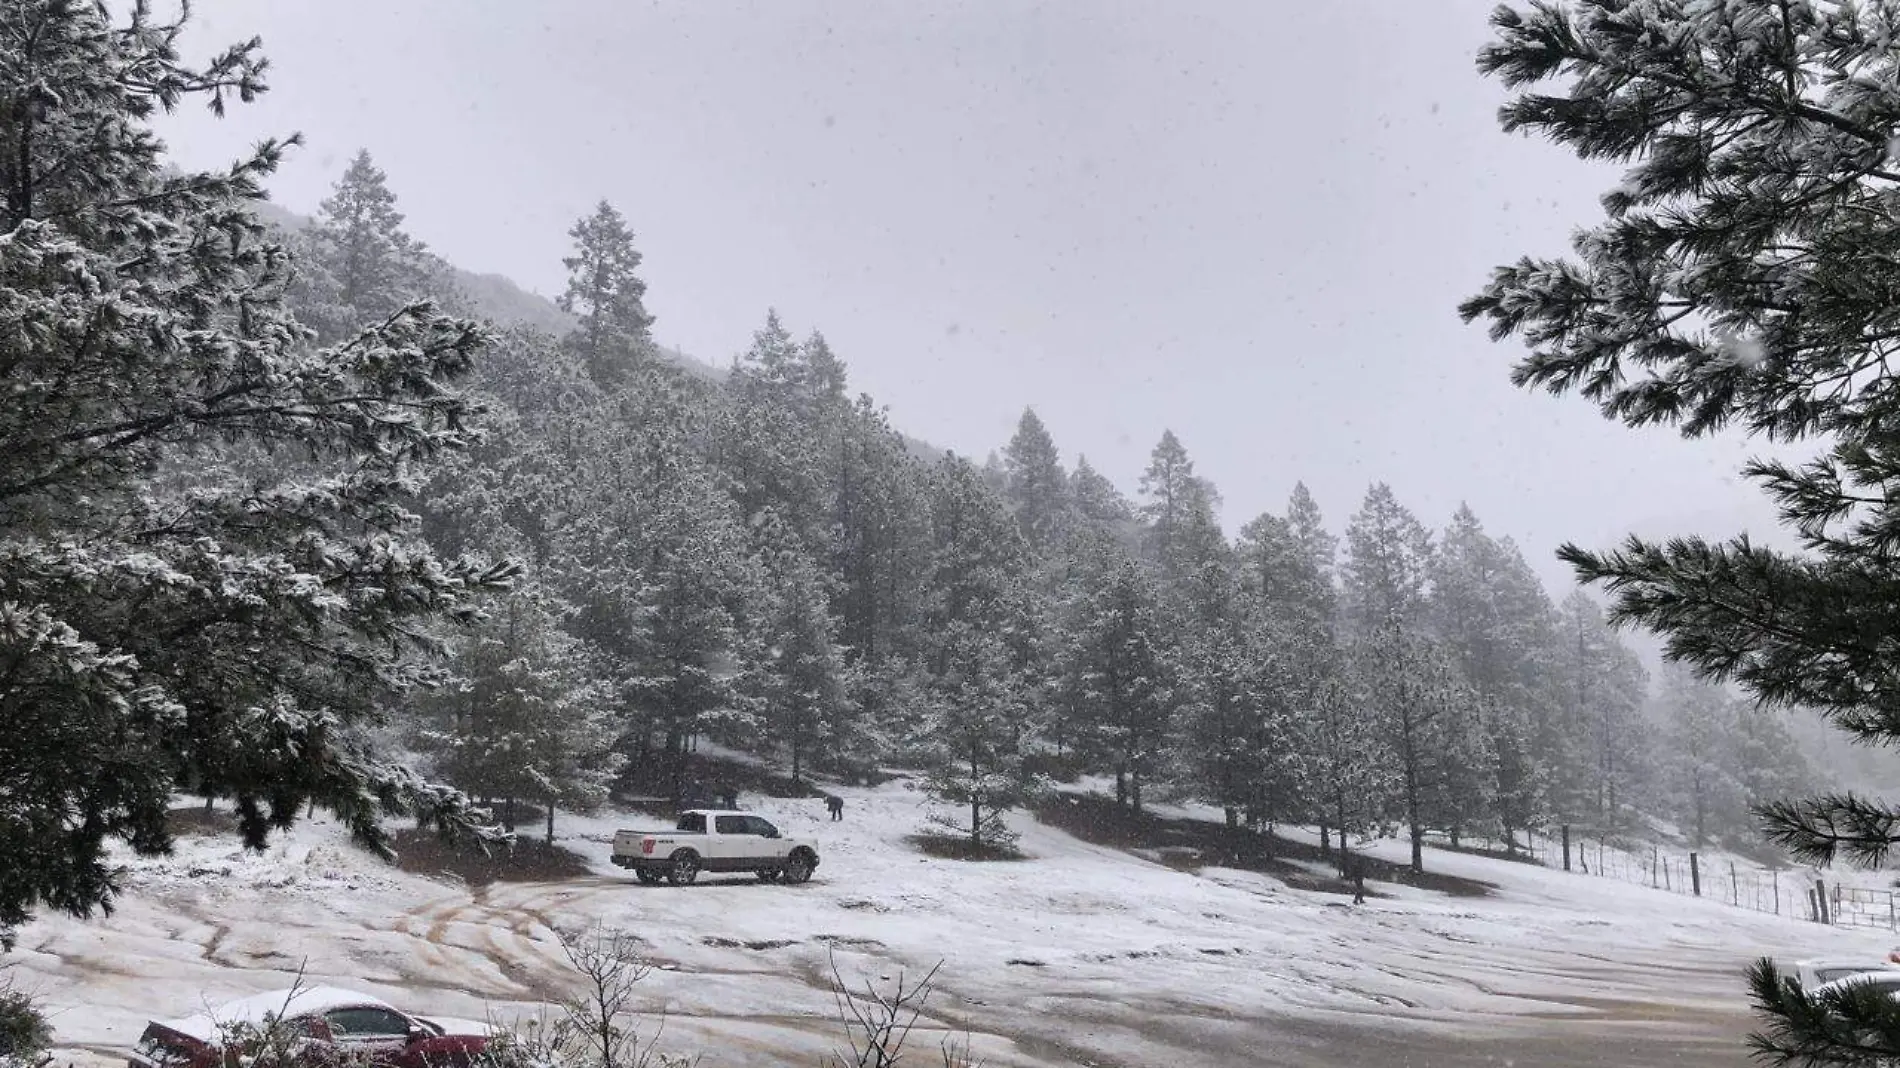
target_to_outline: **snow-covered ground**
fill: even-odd
[[[569,975],[550,928],[601,921],[636,933],[659,968],[642,984],[654,1017],[666,1015],[664,1046],[704,1053],[706,1066],[810,1064],[841,1043],[827,957],[856,985],[943,966],[926,1019],[945,1031],[968,1034],[991,1065],[1331,1064],[1404,1055],[1411,1066],[1512,1061],[1516,1064],[1737,1063],[1748,1019],[1739,969],[1757,955],[1883,956],[1894,940],[1888,933],[1834,929],[1608,880],[1432,850],[1427,867],[1496,884],[1492,897],[1458,899],[1402,887],[1364,904],[1290,889],[1269,876],[1214,867],[1188,874],[1021,819],[1026,861],[973,863],[924,857],[905,839],[923,825],[924,798],[902,779],[875,789],[836,788],[847,799],[844,822],[827,822],[822,801],[744,800],[794,834],[819,840],[824,860],[813,882],[797,888],[715,877],[688,888],[639,886],[605,861],[613,829],[654,824],[644,816],[561,817],[560,837],[596,863],[593,875],[562,881],[469,887],[402,873],[350,848],[333,823],[307,822],[262,855],[245,855],[232,838],[184,838],[175,857],[132,861],[127,893],[113,917],[87,922],[48,916],[21,931],[16,977],[52,1005],[60,1041],[80,1055],[114,1056],[131,1045],[148,1017],[178,1017],[223,1000],[285,985],[301,961],[312,981],[357,988],[423,1013],[507,1019],[559,991]],[[941,1035],[918,1035],[928,1062]],[[1402,844],[1377,847],[1396,859]]]

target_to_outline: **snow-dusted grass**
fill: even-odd
[[[909,839],[925,825],[923,794],[903,779],[875,788],[832,788],[847,800],[844,822],[829,822],[822,800],[741,799],[791,834],[818,840],[824,860],[811,884],[787,888],[730,876],[688,887],[640,887],[606,860],[613,830],[657,824],[646,815],[559,816],[557,840],[589,858],[594,874],[564,881],[466,886],[399,872],[349,847],[338,827],[322,819],[301,825],[261,855],[245,855],[231,838],[185,838],[174,858],[129,861],[128,893],[114,917],[89,923],[47,916],[22,931],[18,975],[50,1003],[61,1043],[107,1053],[129,1047],[147,1018],[183,1016],[208,1004],[283,986],[306,958],[310,981],[356,988],[422,1013],[505,1018],[558,991],[567,974],[551,928],[600,921],[635,932],[660,968],[644,984],[650,1010],[667,1014],[665,1046],[706,1052],[708,1065],[810,1063],[839,1042],[829,984],[831,957],[854,984],[945,964],[926,1019],[945,1030],[971,1030],[990,1064],[1176,1064],[1185,1050],[1204,1051],[1199,1063],[1242,1063],[1295,1030],[1436,1035],[1441,1042],[1523,1035],[1632,1036],[1650,1050],[1689,1034],[1738,1037],[1747,1024],[1740,968],[1756,955],[1884,956],[1888,933],[1832,929],[1597,878],[1432,849],[1427,866],[1499,887],[1480,900],[1379,885],[1385,896],[1356,907],[1337,895],[1299,892],[1266,875],[1220,868],[1185,873],[1018,818],[1024,861],[974,864],[925,856]],[[1323,1042],[1287,1049],[1292,1064],[1302,1049],[1328,1064]],[[1378,855],[1403,860],[1403,842],[1375,844]]]

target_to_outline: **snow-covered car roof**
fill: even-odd
[[[1900,996],[1900,969],[1869,969],[1871,970],[1850,975],[1817,986],[1811,993],[1816,995],[1863,985],[1877,985],[1888,988],[1895,996]]]
[[[374,1007],[399,1011],[385,1001],[364,993],[328,986],[314,986],[294,990],[289,988],[259,993],[214,1007],[206,1012],[174,1020],[157,1021],[161,1026],[204,1042],[215,1042],[221,1029],[238,1024],[262,1024],[267,1016],[286,1018],[321,1013],[343,1007]]]

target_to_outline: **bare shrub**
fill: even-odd
[[[641,1039],[635,1007],[637,984],[653,971],[632,935],[597,923],[589,928],[556,931],[560,943],[579,980],[576,991],[536,1016],[517,1020],[511,1033],[492,1040],[478,1068],[686,1068],[699,1060],[660,1053],[657,1046],[665,1025],[662,1015],[651,1039]]]
[[[900,969],[890,990],[880,990],[867,979],[861,995],[853,992],[841,975],[834,954],[829,954],[833,990],[850,1049],[849,1053],[837,1053],[827,1056],[821,1068],[890,1068],[899,1064],[906,1045],[932,991],[941,961],[913,983]],[[967,1034],[960,1043],[954,1036],[946,1037],[939,1047],[942,1068],[981,1068],[981,1062],[974,1059]]]

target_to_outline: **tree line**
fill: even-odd
[[[683,795],[694,740],[707,738],[779,761],[795,781],[893,762],[925,769],[942,828],[991,846],[1011,839],[1004,817],[1055,778],[1111,775],[1117,800],[1137,811],[1158,792],[1218,805],[1231,825],[1317,824],[1323,841],[1403,831],[1420,866],[1425,833],[1499,838],[1515,852],[1524,833],[1560,821],[1610,835],[1675,821],[1696,844],[1747,831],[1747,806],[1801,782],[1806,771],[1780,720],[1676,674],[1653,703],[1645,670],[1581,590],[1554,604],[1512,541],[1491,537],[1467,507],[1434,533],[1380,483],[1335,538],[1303,485],[1284,508],[1224,533],[1219,495],[1173,432],[1163,432],[1132,500],[1081,456],[1071,469],[1033,409],[988,461],[918,455],[870,397],[850,395],[845,365],[818,332],[798,339],[772,312],[724,377],[693,373],[659,355],[632,231],[607,202],[574,224],[563,306],[576,320],[563,336],[513,329],[473,369],[487,439],[440,466],[416,497],[432,545],[519,560],[523,572],[482,624],[446,635],[454,680],[415,701],[411,741],[446,781],[500,805],[510,826],[516,800],[585,809],[617,789]],[[407,233],[382,172],[359,154],[299,240],[307,280],[291,302],[305,322],[360,323],[440,290],[443,271]]]

